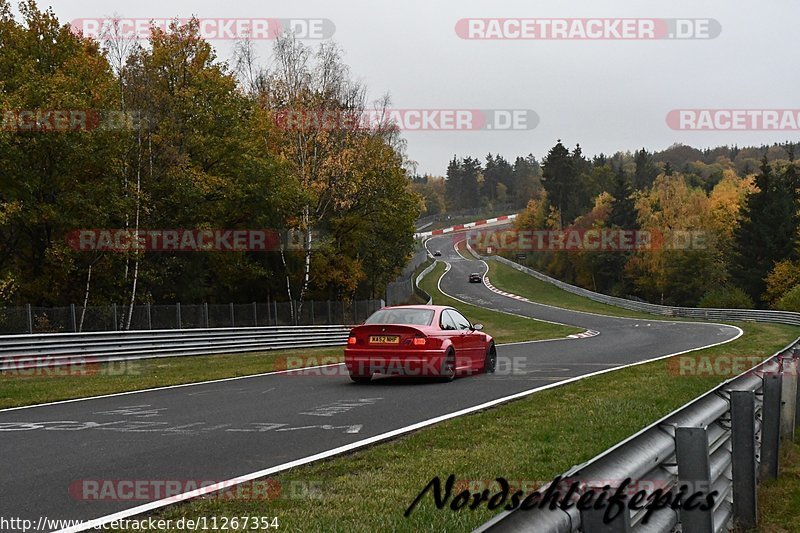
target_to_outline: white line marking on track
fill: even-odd
[[[0,409],[0,413],[17,410],[55,405],[114,397],[164,390],[202,385],[212,383],[218,383],[259,377],[297,372],[301,370],[307,371],[312,369],[343,365],[343,363],[330,363],[330,364],[310,366],[299,369],[291,369],[267,372],[249,375],[194,382],[190,383],[163,386],[144,389],[77,398],[49,402],[8,408]]]
[[[617,367],[602,370],[541,386],[436,417],[370,437],[348,444],[279,465],[254,472],[164,499],[155,501],[88,521],[80,525],[59,530],[55,533],[74,533],[96,528],[114,521],[145,513],[165,506],[195,498],[246,482],[353,450],[379,442],[444,421],[528,396],[537,392],[561,386],[590,377],[663,359],[727,343],[739,338],[744,333],[739,327],[731,326],[738,330],[738,334],[730,339],[707,345]]]

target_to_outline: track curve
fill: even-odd
[[[582,376],[709,345],[730,341],[742,333],[738,328],[715,324],[615,318],[523,302],[494,293],[482,284],[468,284],[467,273],[487,268],[482,262],[465,260],[453,248],[453,235],[428,240],[429,249],[439,249],[452,268],[441,280],[441,290],[469,303],[544,320],[575,325],[601,332],[598,337],[499,345],[498,356],[525,361],[522,371],[468,377],[446,384],[399,378],[381,378],[366,386],[351,384],[343,365],[328,366],[306,375],[275,373],[0,411],[0,452],[3,458],[0,515],[26,518],[99,519],[121,518],[164,504],[158,501],[89,501],[76,495],[74,488],[83,480],[222,480],[254,478],[374,442],[446,419]]]
[[[580,327],[599,332],[599,336],[583,339],[575,339],[574,349],[567,350],[557,345],[536,347],[537,359],[555,358],[559,361],[585,362],[600,361],[618,364],[628,364],[698,347],[711,343],[726,341],[739,335],[740,329],[730,326],[708,323],[613,317],[585,312],[576,311],[510,298],[492,291],[483,284],[466,283],[470,272],[487,273],[486,262],[464,258],[456,250],[456,243],[465,239],[464,234],[431,238],[427,243],[428,249],[441,251],[443,261],[450,264],[450,268],[439,282],[440,289],[452,297],[477,306],[496,309],[541,320]],[[585,350],[586,345],[591,347],[591,353]]]

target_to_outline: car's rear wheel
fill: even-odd
[[[372,379],[372,375],[370,374],[364,375],[350,374],[350,377],[353,382],[361,384],[369,383]]]
[[[487,352],[485,361],[484,370],[487,373],[494,373],[496,369],[497,357],[496,348],[494,344],[491,344]]]
[[[445,382],[450,382],[454,380],[456,375],[456,361],[455,354],[454,350],[450,349],[447,353],[442,367],[441,380]]]

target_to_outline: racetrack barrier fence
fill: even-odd
[[[629,478],[633,487],[646,485],[676,491],[682,486],[703,488],[708,495],[715,490],[714,505],[689,509],[668,505],[648,515],[646,509],[628,509],[606,522],[605,509],[550,508],[506,511],[479,527],[476,531],[504,532],[535,531],[545,533],[687,532],[716,533],[733,528],[749,529],[756,526],[758,481],[778,477],[781,440],[794,440],[796,426],[800,421],[800,388],[797,381],[800,364],[800,337],[760,364],[715,388],[601,454],[561,475],[566,486],[578,481],[580,489],[573,495],[576,501],[588,491],[601,491],[609,480],[623,481]],[[800,325],[800,313],[745,309],[712,309],[665,306],[604,295],[566,283],[501,257],[490,258],[569,292],[602,303],[661,316],[714,320],[739,320]]]
[[[787,311],[744,309],[697,308],[687,307],[667,306],[606,295],[566,283],[502,257],[498,256],[489,256],[485,259],[494,260],[546,282],[568,292],[585,297],[594,301],[631,310],[669,317],[678,317],[708,320],[735,320],[779,323],[793,325],[800,325],[800,313]]]
[[[355,324],[364,320],[376,310],[383,306],[383,300],[323,301],[306,300],[301,307],[297,301],[278,301],[220,304],[137,304],[133,307],[129,328],[126,313],[130,310],[129,306],[113,304],[87,307],[84,314],[82,306],[41,307],[28,305],[21,307],[0,307],[0,334],[20,334],[134,330],[261,327],[271,326]]]
[[[420,298],[424,298],[424,296],[418,292],[416,271],[431,259],[426,248],[423,247],[413,255],[411,260],[404,269],[402,274],[394,281],[387,284],[385,296],[386,305],[401,305],[411,302],[415,294],[419,294]]]
[[[630,480],[629,486],[650,488],[649,496],[661,490],[656,499],[671,490],[670,500],[684,486],[690,489],[684,496],[699,492],[704,498],[714,492],[713,504],[691,508],[687,505],[674,507],[669,503],[651,513],[641,502],[636,510],[625,501],[625,508],[609,521],[604,509],[559,506],[552,510],[547,506],[523,510],[519,508],[501,513],[477,529],[481,532],[602,533],[642,532],[655,533],[681,531],[688,533],[718,533],[732,528],[751,529],[757,525],[757,501],[758,481],[778,477],[781,440],[793,438],[799,421],[797,376],[800,351],[797,339],[761,364],[729,380],[587,462],[574,467],[562,475],[564,486],[578,482],[578,488],[570,501],[574,504],[589,491],[598,493],[611,483],[611,492],[626,480]]]

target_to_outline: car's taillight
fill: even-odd
[[[412,342],[414,346],[422,346],[426,344],[427,339],[423,337],[415,337]]]
[[[352,345],[356,344],[356,337],[354,336],[350,336],[348,339],[348,345]]]

